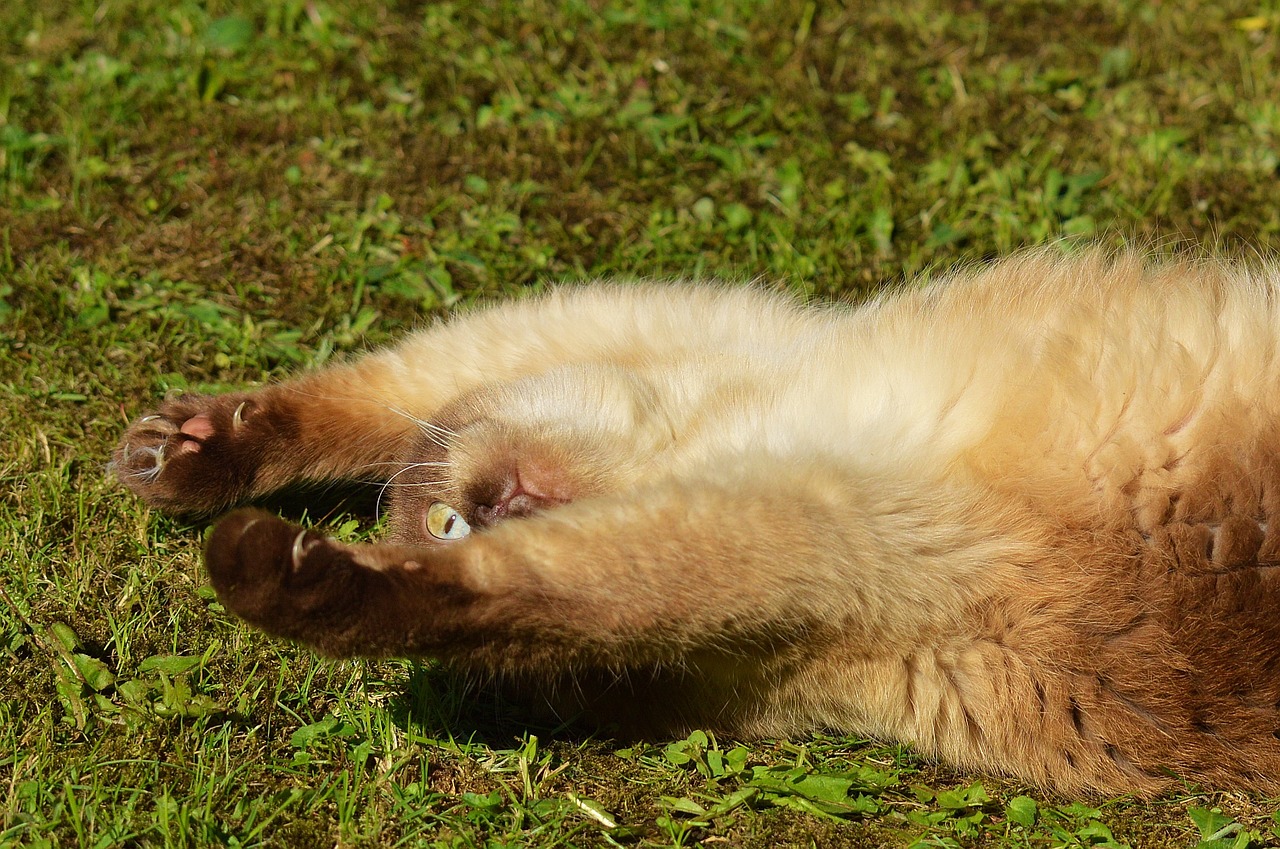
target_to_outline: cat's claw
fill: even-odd
[[[309,547],[307,544],[307,531],[301,529],[295,538],[291,550],[291,563],[294,571],[299,571],[302,567],[303,560]]]

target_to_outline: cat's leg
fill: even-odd
[[[213,583],[226,607],[258,627],[335,655],[433,655],[528,679],[624,669],[690,670],[684,688],[723,672],[718,663],[748,670],[731,681],[752,683],[751,670],[781,659],[808,665],[788,679],[768,676],[775,712],[811,717],[815,723],[909,740],[956,763],[1004,770],[1070,791],[1155,792],[1167,785],[1165,768],[1273,791],[1279,762],[1271,688],[1259,684],[1261,704],[1239,699],[1178,649],[1181,627],[1209,615],[1226,575],[1208,572],[1209,589],[1187,585],[1187,601],[1149,593],[1173,569],[1167,557],[1154,558],[1137,581],[1125,577],[1142,562],[1130,535],[1037,535],[1032,518],[989,493],[983,499],[939,485],[903,493],[890,481],[844,480],[824,469],[798,470],[791,464],[711,481],[678,482],[574,503],[435,546],[347,546],[255,510],[233,513],[211,535],[206,557]],[[1218,657],[1248,656],[1250,628],[1223,629],[1208,645]],[[1259,609],[1231,601],[1243,623],[1267,613],[1260,578],[1239,584]],[[1259,649],[1242,682],[1274,677],[1273,653]],[[1252,563],[1263,535],[1254,527],[1234,544],[1236,558]],[[1191,560],[1204,557],[1206,533],[1184,539]],[[1081,547],[1059,552],[1055,543],[1073,542]]]
[[[779,323],[778,334],[796,325],[794,306],[755,291],[641,286],[569,289],[472,313],[412,335],[396,347],[258,391],[218,396],[188,395],[173,399],[137,419],[125,433],[112,461],[119,479],[150,504],[178,512],[211,512],[299,481],[347,478],[389,479],[396,470],[394,463],[417,428],[448,402],[481,386],[513,380],[570,364],[670,357],[693,346],[709,347],[751,344],[748,331],[759,316],[773,314]]]
[[[831,726],[913,741],[955,762],[1002,769],[1072,789],[1157,789],[1163,780],[1126,764],[1112,740],[1135,746],[1127,731],[1150,731],[1145,706],[1125,713],[1127,703],[1095,705],[1074,688],[1104,679],[1075,672],[1079,613],[1050,621],[1056,643],[1039,651],[1002,617],[1028,603],[1027,565],[1053,558],[1055,552],[1023,512],[940,485],[904,493],[887,480],[844,480],[830,471],[789,465],[702,481],[673,482],[614,496],[583,500],[530,517],[506,521],[458,541],[429,546],[344,545],[260,511],[237,511],[216,527],[205,554],[212,581],[224,605],[253,625],[332,655],[430,655],[526,681],[592,677],[622,671],[621,701],[593,704],[597,718],[649,713],[660,729],[680,728],[682,717],[745,733],[785,733],[796,728]],[[1079,581],[1069,575],[1057,595],[1041,587],[1045,603],[1066,606]],[[654,670],[673,676],[669,688],[649,690],[645,673]]]
[[[725,481],[672,482],[629,493],[580,501],[529,518],[507,521],[454,543],[417,547],[386,545],[347,546],[255,510],[232,514],[212,534],[206,556],[213,584],[228,607],[251,624],[334,655],[421,654],[453,658],[491,669],[524,670],[663,663],[712,647],[748,653],[826,633],[913,641],[923,622],[955,616],[993,587],[1020,552],[1012,530],[974,524],[972,511],[927,494],[899,497],[884,486],[860,487],[825,470],[800,474],[790,465],[725,476]]]

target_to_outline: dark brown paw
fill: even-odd
[[[219,396],[184,395],[167,401],[156,410],[130,424],[114,454],[112,465],[115,475],[124,485],[153,506],[180,513],[208,513],[224,508],[252,495],[263,462],[280,438],[281,423],[262,406],[262,399],[245,393]]]
[[[270,633],[292,639],[326,650],[334,636],[345,634],[358,625],[367,601],[377,593],[378,572],[356,563],[349,548],[314,531],[305,530],[262,510],[245,509],[233,512],[217,524],[206,546],[205,558],[212,585],[227,608],[247,622]]]

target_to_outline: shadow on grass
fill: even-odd
[[[482,677],[430,661],[413,662],[405,690],[388,702],[388,710],[396,726],[427,740],[480,744],[495,749],[510,749],[513,743],[530,735],[576,745],[594,739],[620,739],[613,728],[602,729],[578,716],[557,717],[549,708],[536,709],[538,699],[530,697],[528,688],[498,681],[489,676]]]
[[[357,520],[364,529],[373,528],[379,517],[379,487],[365,483],[344,481],[319,484],[298,485],[211,513],[161,514],[172,523],[175,531],[201,530],[216,524],[231,509],[242,507],[256,507],[277,513],[288,521],[323,526],[340,517],[349,517]],[[385,515],[386,502],[383,498],[380,511]]]
[[[308,516],[315,524],[323,524],[338,516],[349,516],[360,521],[362,526],[372,526],[378,517],[380,487],[364,483],[344,481],[340,482],[298,486],[255,500],[254,505],[279,512],[282,517],[298,523]],[[386,503],[384,498],[380,509],[385,515]]]

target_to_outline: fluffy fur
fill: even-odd
[[[462,316],[360,360],[238,395],[176,397],[129,427],[114,459],[121,480],[151,504],[180,512],[212,512],[300,480],[377,477],[390,481],[391,542],[349,547],[256,510],[232,513],[212,534],[206,557],[213,582],[225,604],[251,624],[333,655],[426,654],[521,681],[553,709],[658,734],[705,726],[736,735],[788,735],[823,728],[904,741],[956,765],[1002,771],[1065,791],[1158,793],[1173,777],[1280,793],[1280,524],[1271,520],[1280,504],[1280,274],[1199,262],[1151,266],[1135,255],[1059,257],[1040,252],[890,295],[855,309],[809,308],[751,288],[601,284],[568,289]],[[434,503],[450,504],[473,530],[458,540],[438,540],[426,523]]]

